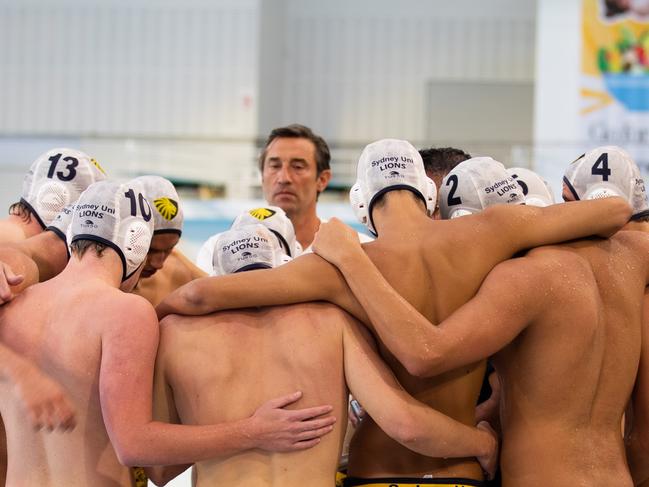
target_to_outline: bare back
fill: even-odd
[[[522,292],[527,298],[517,300],[529,310],[538,307],[535,317],[515,339],[495,356],[495,364],[502,382],[501,419],[503,434],[501,461],[503,485],[587,485],[592,486],[633,485],[626,465],[621,430],[622,417],[633,387],[640,354],[641,302],[649,267],[638,261],[641,249],[649,250],[649,240],[637,232],[622,232],[609,240],[587,241],[533,250],[516,264],[519,282],[510,286],[510,293]],[[522,313],[514,307],[502,313]]]
[[[8,442],[9,463],[7,485],[72,486],[131,486],[129,471],[119,463],[109,440],[103,420],[99,398],[99,367],[101,359],[101,328],[111,324],[102,321],[101,317],[110,315],[112,307],[121,305],[119,290],[93,282],[82,283],[65,272],[50,281],[30,287],[8,305],[0,308],[0,339],[11,347],[31,360],[66,389],[77,411],[77,427],[70,433],[34,432],[12,392],[5,384],[0,385],[0,412],[5,420]]]
[[[302,408],[325,403],[333,405],[333,414],[337,419],[334,430],[315,447],[304,451],[285,453],[271,453],[258,450],[250,450],[237,455],[196,463],[197,485],[221,485],[253,487],[275,485],[302,485],[330,487],[333,483],[345,432],[347,397],[343,366],[343,326],[348,317],[335,306],[319,303],[225,312],[202,317],[170,317],[162,321],[156,372],[157,388],[162,378],[169,385],[182,424],[212,424],[250,416],[260,404],[276,396],[300,389],[304,397],[290,408]]]
[[[467,217],[450,222],[422,219],[418,234],[395,240],[380,238],[362,247],[392,287],[431,322],[439,323],[472,297],[489,271],[499,262],[511,256],[511,245],[491,236],[489,232],[473,229],[474,218]],[[350,452],[350,474],[357,476],[406,476],[432,474],[436,476],[482,479],[482,470],[474,459],[434,459],[414,453],[391,439],[368,417],[357,431],[352,441]],[[405,389],[416,398],[437,410],[467,425],[474,425],[474,411],[485,370],[483,361],[431,378],[420,378],[410,375],[400,363],[382,346],[381,353]]]

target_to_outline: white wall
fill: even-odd
[[[343,143],[366,142],[376,138],[389,136],[421,141],[425,136],[425,101],[427,83],[432,80],[532,81],[534,69],[535,0],[457,0],[453,2],[418,0],[389,1],[385,0],[328,1],[308,0],[268,0],[263,9],[274,9],[274,16],[262,15],[262,25],[269,22],[281,36],[267,46],[266,55],[275,54],[275,62],[262,65],[262,91],[265,80],[275,86],[276,99],[260,113],[260,132],[264,133],[273,126],[298,120],[310,125],[332,140]]]
[[[166,0],[59,0],[55,2],[31,0],[0,0],[0,135],[0,168],[15,163],[13,146],[33,143],[34,149],[18,161],[22,172],[43,149],[41,141],[56,138],[73,139],[67,144],[93,154],[114,177],[153,172],[169,177],[224,185],[229,196],[251,197],[251,180],[256,180],[255,170],[258,96],[259,0],[185,0],[181,2]]]
[[[536,89],[534,119],[534,169],[548,179],[558,195],[561,190],[561,177],[566,166],[586,149],[579,133],[579,99],[581,36],[581,0],[538,0],[536,55]]]
[[[30,0],[1,0],[0,8],[0,52],[2,109],[0,113],[0,132],[7,134],[144,135],[223,137],[252,137],[256,132],[258,17],[258,0],[185,0],[181,2],[146,0],[125,1],[77,0],[50,2]]]

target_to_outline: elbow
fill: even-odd
[[[416,445],[419,441],[421,437],[421,433],[422,429],[413,411],[409,408],[404,408],[404,410],[400,411],[397,418],[392,417],[386,432],[389,436],[402,445],[410,450],[417,451]]]
[[[113,441],[114,450],[119,462],[126,467],[146,466],[151,464],[150,458],[146,458],[146,453],[143,448],[138,447],[139,442],[137,438],[133,437],[134,438],[125,438],[118,442]]]
[[[135,449],[121,448],[116,447],[115,450],[118,459],[121,464],[127,467],[141,466],[147,462],[142,462],[142,456]]]
[[[427,353],[425,354],[420,354],[409,356],[402,364],[410,375],[420,378],[428,378],[439,374],[443,371],[440,370],[441,362],[438,356],[431,353]]]
[[[610,198],[610,207],[609,211],[610,221],[610,227],[599,233],[598,235],[602,237],[609,237],[616,233],[621,228],[630,221],[633,212],[632,208],[627,201],[622,198],[614,197],[616,198]]]
[[[157,486],[161,487],[167,484],[171,479],[165,475],[165,467],[149,467],[145,469],[147,478],[153,483]]]
[[[156,312],[159,320],[170,314],[192,314],[190,315],[200,314],[205,305],[205,300],[203,294],[198,291],[196,281],[193,281],[180,287],[161,302],[156,308]]]
[[[193,281],[183,286],[178,289],[178,294],[180,306],[179,309],[182,311],[187,310],[187,311],[191,310],[197,312],[199,312],[205,308],[205,297],[204,293],[199,292],[199,280]]]

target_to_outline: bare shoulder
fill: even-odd
[[[184,327],[189,327],[194,323],[198,321],[202,321],[211,315],[201,316],[184,316],[172,314],[165,317],[159,322],[161,336],[166,335],[173,333],[176,329]]]
[[[570,255],[554,252],[548,248],[536,249],[522,256],[506,260],[496,265],[491,271],[488,276],[490,285],[502,288],[518,289],[522,290],[530,286],[539,287],[546,285],[548,281],[552,279],[557,268],[561,266],[563,261],[570,258]]]
[[[634,250],[641,252],[649,250],[649,233],[645,231],[629,230],[621,230],[611,237],[611,241],[617,242]]]
[[[105,318],[113,324],[112,327],[135,327],[135,331],[139,330],[143,330],[145,326],[155,325],[157,327],[158,321],[153,307],[147,300],[140,296],[132,293],[126,293],[119,290],[111,288],[98,298],[98,306],[103,303],[103,308],[107,310]]]

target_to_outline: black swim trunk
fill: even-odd
[[[399,487],[404,486],[449,487],[484,487],[484,482],[471,479],[459,478],[401,478],[397,477],[393,478],[370,478],[348,477],[344,480],[344,487],[353,487],[357,486],[372,487]]]

